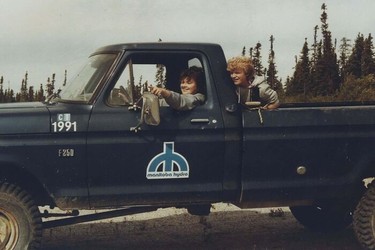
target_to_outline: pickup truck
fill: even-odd
[[[42,229],[86,221],[149,211],[167,207],[186,208],[192,215],[209,215],[211,203],[224,202],[243,208],[289,206],[292,213],[301,224],[313,230],[325,231],[338,230],[353,224],[359,242],[366,248],[375,248],[375,185],[368,184],[375,175],[375,110],[375,104],[367,103],[283,105],[278,110],[263,110],[256,107],[238,104],[234,86],[226,69],[226,60],[222,49],[218,44],[196,43],[121,43],[100,48],[89,57],[87,62],[69,83],[44,102],[0,104],[0,249],[37,249],[41,247]],[[159,104],[159,98],[147,91],[150,85],[161,86],[178,92],[180,72],[191,66],[199,66],[204,70],[206,102],[190,111],[179,111]],[[39,211],[42,206],[57,207],[72,217],[47,221],[41,218],[58,215]],[[77,210],[111,209],[101,215],[79,216]]]

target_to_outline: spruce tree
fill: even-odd
[[[38,92],[37,91],[37,96],[36,100],[40,102],[43,102],[45,100],[44,93],[43,84],[40,84],[40,88]]]
[[[13,102],[17,101],[15,95],[14,97],[14,93],[13,89],[7,88],[9,89],[5,90],[5,101],[6,103]]]
[[[268,60],[268,70],[266,71],[267,81],[269,85],[270,85],[272,89],[276,90],[279,86],[280,85],[277,78],[277,73],[275,62],[275,53],[273,47],[273,46],[275,39],[273,35],[271,35],[270,40],[270,52]]]
[[[64,78],[63,85],[61,86],[66,86],[67,80],[67,70],[65,70],[64,74]]]
[[[259,76],[263,75],[262,57],[261,56],[261,43],[258,42],[256,45],[253,57],[252,56],[252,61],[254,66],[255,72],[255,74]]]
[[[338,69],[337,58],[332,42],[331,32],[328,29],[328,22],[327,24],[328,16],[326,10],[326,5],[323,3],[322,8],[323,11],[321,15],[321,26],[323,38],[322,43],[322,56],[319,58],[317,58],[316,65],[316,76],[314,84],[317,85],[316,88],[318,90],[317,94],[325,96],[334,94],[338,90],[340,86],[339,67]]]
[[[2,102],[7,103],[9,102],[9,95],[8,90],[7,88],[4,92],[4,101]]]
[[[345,70],[345,74],[348,75],[352,75],[357,78],[363,77],[362,76],[362,65],[361,67],[362,60],[362,56],[364,48],[364,38],[362,34],[358,34],[351,54],[347,62]]]
[[[244,56],[246,55],[246,47],[244,45],[241,55]]]
[[[9,89],[9,102],[15,102],[16,101],[15,96],[14,90],[13,89]]]
[[[28,72],[26,71],[24,79],[22,79],[21,88],[20,92],[16,99],[18,103],[19,102],[27,102],[28,100]]]
[[[312,83],[310,94],[313,96],[323,95],[325,90],[324,89],[325,87],[321,84],[320,83],[324,82],[324,76],[323,78],[324,73],[324,69],[325,65],[323,63],[322,45],[322,41],[321,41],[317,44],[317,48],[316,50],[317,52],[316,57],[316,61],[313,65],[311,71],[311,81],[312,79],[311,85]]]
[[[300,58],[296,64],[294,73],[292,79],[290,79],[286,89],[286,94],[289,96],[301,95],[304,97],[304,101],[306,101],[306,97],[307,95],[311,90],[311,82],[310,65],[309,52],[307,40],[306,38],[302,49]]]
[[[52,95],[54,93],[55,85],[54,87],[55,83],[55,73],[53,73],[51,78],[48,77],[46,86],[47,90],[46,95],[47,97]]]
[[[279,81],[277,78],[277,72],[275,60],[275,52],[273,48],[273,46],[275,39],[273,35],[271,35],[270,40],[271,45],[269,57],[268,55],[268,69],[266,73],[267,79],[268,84],[272,87],[271,88],[277,92],[279,96],[280,97],[284,95],[284,91],[283,86],[280,79]]]
[[[375,68],[374,49],[373,43],[372,40],[373,38],[370,33],[367,38],[366,38],[364,42],[364,46],[361,59],[361,67],[362,77],[364,77],[371,74],[375,74]]]
[[[318,50],[317,52],[318,47],[317,32],[319,28],[319,27],[317,24],[314,28],[314,40],[312,46],[312,60],[311,58],[312,64],[315,64],[317,62]]]
[[[161,64],[157,64],[156,66],[156,70],[155,81],[157,87],[159,87],[164,88],[166,83],[165,68],[165,66]],[[159,38],[158,42],[162,42],[162,40],[163,39]]]
[[[8,90],[7,88],[4,92],[4,101],[2,102],[7,103],[9,102],[9,95]]]
[[[31,102],[35,101],[34,96],[35,98],[34,93],[34,87],[32,86],[30,86],[28,90],[28,101]]]
[[[349,56],[351,46],[350,43],[351,40],[344,37],[344,38],[341,39],[340,52],[340,57],[338,62],[339,66],[340,73],[342,81],[344,82],[346,78],[346,74],[345,70]]]
[[[155,81],[157,87],[165,87],[166,80],[165,71],[165,66],[161,64],[157,64],[156,66],[156,70]]]

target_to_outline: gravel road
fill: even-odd
[[[307,230],[296,221],[287,208],[281,208],[282,212],[273,208],[276,213],[272,213],[270,209],[254,209],[240,210],[230,204],[214,204],[210,215],[206,217],[188,215],[186,209],[160,209],[154,212],[147,213],[96,222],[86,223],[43,230],[43,249],[56,250],[89,250],[146,249],[253,249],[341,249],[361,249],[355,238],[352,228],[332,234],[314,233]]]

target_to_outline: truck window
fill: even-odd
[[[150,86],[165,88],[180,93],[180,75],[182,71],[192,66],[202,67],[202,62],[198,57],[191,55],[172,55],[166,56],[162,54],[148,55],[136,55],[128,60],[124,69],[110,92],[110,94],[107,99],[108,106],[129,106],[134,104],[141,98],[144,91],[149,91]],[[161,101],[161,106],[168,106],[163,102]]]
[[[117,56],[116,54],[99,54],[90,57],[88,61],[76,75],[70,80],[66,86],[60,93],[59,101],[70,101],[89,102],[95,91],[97,87],[108,71],[111,66],[114,62]]]
[[[196,66],[198,67],[202,67],[202,65],[201,61],[197,58],[192,58],[194,59],[190,59],[188,62],[188,67]]]
[[[130,60],[126,66],[116,84],[112,90],[108,100],[108,104],[115,106],[125,106],[132,105],[140,99],[144,91],[147,91],[150,86],[157,86],[164,87],[165,81],[165,66],[161,64],[135,64]]]

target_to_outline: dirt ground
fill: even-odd
[[[43,235],[43,249],[58,250],[83,250],[152,249],[254,249],[341,249],[361,249],[355,238],[352,228],[332,234],[314,233],[307,230],[296,221],[287,208],[282,208],[281,212],[274,207],[271,212],[270,208],[264,209],[253,209],[241,210],[231,205],[219,203],[221,204],[214,204],[210,215],[205,217],[189,215],[185,209],[179,209],[169,208],[147,213],[88,223],[53,228],[44,230]]]

